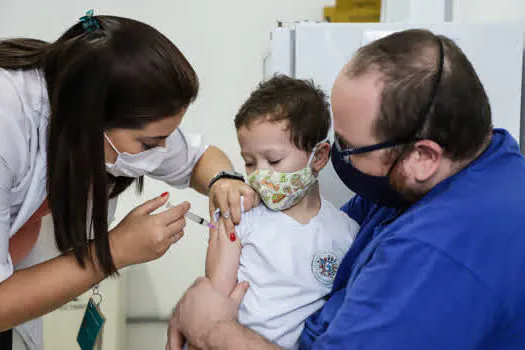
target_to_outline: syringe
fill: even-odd
[[[185,212],[185,217],[190,220],[193,221],[198,224],[214,229],[216,228],[215,226],[205,219],[189,211]],[[167,208],[171,208],[175,207],[172,203],[168,201],[166,205]]]

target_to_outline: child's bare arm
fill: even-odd
[[[241,250],[241,244],[235,232],[227,232],[221,218],[218,224],[218,230],[210,230],[210,240],[207,252],[206,263],[206,276],[211,279],[214,286],[226,295],[231,293],[237,284],[237,274],[239,266]]]
[[[207,252],[206,261],[206,276],[211,279],[214,286],[225,295],[229,295],[233,290],[237,284],[237,273],[239,265],[241,249],[240,241],[235,233],[235,241],[230,240],[231,233],[227,233],[221,218],[218,224],[218,230],[210,230],[210,239]],[[200,350],[188,344],[187,350]]]

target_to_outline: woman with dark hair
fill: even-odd
[[[197,97],[198,81],[196,73],[181,52],[164,36],[149,25],[129,19],[110,16],[95,16],[89,13],[53,43],[32,39],[12,39],[0,41],[0,330],[0,349],[10,349],[13,328],[47,313],[73,299],[123,267],[160,258],[182,235],[189,203],[181,204],[160,214],[149,215],[167,202],[166,193],[136,208],[115,228],[108,232],[108,219],[113,216],[117,196],[135,181],[142,190],[144,174],[176,187],[189,186],[210,197],[210,209],[220,208],[229,221],[231,229],[240,217],[240,195],[244,196],[244,207],[249,210],[257,198],[238,173],[231,171],[232,164],[221,150],[201,144],[200,137],[188,135],[178,128],[187,108]],[[56,244],[63,255],[41,264],[17,271],[16,266],[28,255],[37,239],[42,215],[52,214]],[[41,349],[41,341],[32,326],[17,328],[17,334],[29,349]]]

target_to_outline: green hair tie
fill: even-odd
[[[101,28],[99,23],[97,19],[93,17],[94,10],[92,8],[91,10],[87,11],[85,16],[81,17],[80,20],[85,31],[89,33],[93,32],[97,29]]]

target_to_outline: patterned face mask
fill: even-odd
[[[296,171],[288,173],[275,171],[270,169],[259,169],[248,175],[248,182],[259,195],[266,206],[270,209],[276,211],[280,211],[288,209],[298,203],[308,192],[317,181],[317,179],[310,166],[317,149],[320,144],[327,141],[323,140],[315,146],[310,156],[306,167]]]

